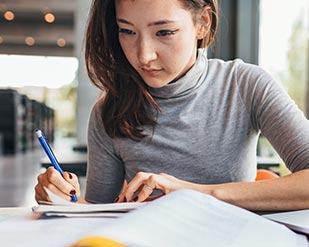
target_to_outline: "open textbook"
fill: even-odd
[[[119,218],[109,222],[91,234],[86,234],[80,240],[87,240],[90,236],[107,238],[119,242],[126,246],[145,246],[149,247],[156,246],[175,246],[179,247],[196,246],[237,247],[273,246],[288,247],[308,247],[308,242],[305,236],[296,233],[285,226],[246,210],[218,200],[211,196],[194,191],[188,190],[182,190],[171,193]],[[92,246],[90,243],[82,246]]]

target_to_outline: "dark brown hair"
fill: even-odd
[[[147,90],[146,84],[127,60],[121,48],[118,37],[118,27],[116,23],[115,8],[115,0],[93,0],[92,6],[90,12],[86,34],[85,55],[86,65],[89,77],[97,87],[105,92],[102,113],[102,119],[106,132],[111,138],[118,137],[128,137],[135,140],[145,137],[142,126],[151,125],[154,127],[156,123],[156,115],[159,110],[159,106]],[[210,6],[212,10],[212,23],[208,34],[205,39],[198,41],[198,48],[208,46],[213,40],[217,31],[218,19],[218,7],[217,0],[178,0],[183,4],[184,8],[192,12],[193,17],[206,6]]]

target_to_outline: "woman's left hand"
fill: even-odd
[[[116,202],[132,202],[130,201],[140,202],[154,199],[159,197],[152,197],[150,196],[154,190],[160,190],[163,194],[167,194],[174,191],[181,189],[193,189],[194,184],[183,180],[178,179],[170,175],[163,173],[158,174],[142,172],[138,172],[136,175],[125,188],[123,192],[119,196]]]

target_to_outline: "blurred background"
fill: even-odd
[[[85,176],[87,144],[86,138],[88,117],[91,107],[99,95],[99,91],[91,84],[85,70],[83,58],[83,39],[88,12],[91,4],[91,0],[0,0],[0,207],[32,205],[35,201],[33,188],[36,182],[37,175],[49,165],[33,133],[34,128],[42,128],[51,143],[60,162],[66,169],[78,174],[82,181]],[[295,0],[291,3],[278,0],[219,0],[221,20],[216,44],[209,51],[209,57],[215,57],[227,60],[237,58],[261,66],[283,85],[307,117],[309,116],[309,0]],[[272,169],[282,176],[288,172],[267,140],[261,136],[257,152],[260,167]]]

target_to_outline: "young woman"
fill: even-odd
[[[39,176],[36,188],[36,200],[49,200],[44,188],[48,188],[56,194],[70,201],[70,195],[77,193],[80,202],[96,203],[151,200],[157,196],[181,189],[191,189],[212,195],[221,200],[252,210],[279,210],[309,208],[309,122],[281,87],[264,71],[259,67],[245,63],[238,59],[231,61],[224,61],[217,59],[208,59],[206,49],[214,39],[218,23],[218,2],[214,0],[94,0],[89,19],[86,41],[86,61],[89,75],[95,85],[104,91],[104,95],[94,106],[90,118],[88,132],[88,160],[87,185],[85,199],[81,197],[77,177],[73,174],[65,173],[63,178],[52,167]],[[287,176],[271,180],[255,182],[257,160],[256,155],[257,142],[260,132],[267,138],[293,173]],[[124,188],[125,181],[129,182]]]

